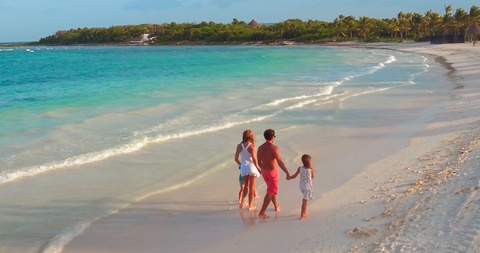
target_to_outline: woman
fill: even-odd
[[[237,146],[234,159],[239,166],[240,164],[240,175],[242,176],[244,184],[243,185],[243,189],[240,201],[239,202],[239,206],[242,210],[243,206],[244,200],[248,192],[249,197],[248,204],[248,210],[255,210],[256,208],[252,203],[254,196],[256,178],[261,174],[261,170],[258,165],[256,157],[256,149],[254,143],[254,136],[252,130],[244,130],[242,138],[242,142],[239,144]]]

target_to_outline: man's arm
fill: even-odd
[[[281,160],[280,152],[277,146],[275,149],[275,157],[280,168],[285,172],[287,177],[287,178],[285,179],[290,180],[290,175],[284,163],[283,162],[282,158]]]

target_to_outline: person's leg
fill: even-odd
[[[248,209],[251,210],[255,210],[256,208],[256,207],[252,205],[252,204],[254,197],[254,193],[256,178],[255,176],[249,176],[249,194],[248,192],[249,198]]]
[[[260,196],[256,190],[256,187],[254,187],[253,190],[254,194],[254,198],[257,199],[257,198],[261,198],[261,194]]]
[[[303,219],[307,217],[307,201],[308,203],[307,199],[303,199],[302,201],[301,214],[300,219]]]
[[[264,199],[261,210],[260,209],[259,217],[263,219],[266,219],[271,217],[267,215],[266,216],[265,212],[272,199],[272,195],[267,192],[264,198]]]
[[[246,196],[248,192],[248,176],[243,176],[243,188],[242,192],[241,203],[239,205],[240,208],[243,208],[244,201]]]
[[[253,185],[253,190],[254,198],[256,199],[261,198],[261,197],[260,193],[259,195],[256,189],[256,185]]]
[[[241,204],[241,201],[243,193],[243,186],[244,188],[243,180],[238,184],[240,184],[240,188],[238,196],[238,204]]]
[[[276,212],[279,212],[280,211],[280,207],[277,202],[276,195],[273,195],[272,197],[272,201]]]
[[[278,176],[278,171],[276,170],[272,170],[274,171],[270,171],[271,178],[269,184],[270,182],[270,186],[268,192],[268,193],[272,195],[271,198],[272,201],[276,212],[279,212],[280,210],[280,206],[278,205],[276,196],[278,192],[278,183],[279,185]]]

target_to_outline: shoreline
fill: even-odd
[[[60,45],[45,44],[41,44],[35,41],[31,42],[5,43],[0,43],[0,48],[7,47],[20,47],[31,46],[54,47],[60,46],[65,47],[86,46],[84,47],[95,46],[138,46],[156,47],[169,46],[329,46],[350,47],[373,48],[382,48],[382,46],[390,47],[393,44],[414,43],[428,43],[426,42],[400,41],[390,42],[368,42],[350,41],[334,42],[330,41],[312,42],[297,42],[289,40],[279,40],[275,41],[260,41],[238,42],[224,42],[220,43],[216,42],[198,42],[178,41],[169,43],[157,44],[144,44],[140,43],[124,42],[100,43],[89,43]]]
[[[385,182],[377,184],[372,190],[383,193],[383,211],[380,215],[365,219],[364,225],[348,231],[356,236],[378,230],[378,235],[371,238],[363,238],[353,247],[376,250],[396,251],[400,249],[408,251],[417,250],[428,252],[438,252],[454,249],[464,252],[476,252],[479,248],[479,240],[473,237],[479,233],[476,228],[480,223],[472,217],[478,210],[473,201],[479,188],[476,178],[480,176],[476,170],[480,163],[480,115],[477,109],[480,105],[480,92],[474,81],[480,74],[480,68],[474,65],[480,56],[480,50],[466,44],[461,45],[425,45],[420,47],[398,48],[396,50],[427,54],[437,56],[436,61],[448,70],[447,75],[455,86],[452,96],[458,97],[452,106],[447,107],[440,117],[428,124],[424,135],[414,138],[410,147],[403,152],[410,152],[413,159],[402,167],[402,171],[391,171],[390,178],[385,178]],[[402,163],[408,154],[399,154],[391,158],[398,161],[382,161],[389,163]],[[438,143],[430,147],[424,147],[426,142]],[[468,239],[463,238],[465,234],[469,234]]]
[[[470,52],[466,48],[457,52],[460,56],[451,53],[458,44],[444,45],[431,45],[422,43],[371,47],[433,55],[439,59],[439,63],[449,70],[448,74],[458,88],[452,91],[452,96],[460,97],[451,106],[442,109],[420,134],[410,138],[408,146],[380,160],[371,162],[343,184],[327,191],[309,206],[309,217],[306,222],[298,221],[298,191],[296,183],[291,184],[281,180],[282,211],[277,217],[272,210],[268,210],[272,218],[265,222],[256,218],[251,212],[237,211],[235,201],[226,203],[222,200],[225,193],[208,191],[209,183],[205,180],[174,192],[151,197],[94,224],[83,234],[67,245],[64,252],[158,252],[162,250],[162,242],[180,243],[168,249],[174,252],[194,252],[279,250],[286,252],[348,252],[383,251],[394,251],[401,247],[412,250],[419,244],[406,243],[416,239],[435,240],[434,234],[417,236],[421,229],[415,229],[410,220],[421,215],[425,220],[416,220],[415,224],[423,223],[432,227],[431,232],[435,231],[435,225],[445,224],[440,215],[433,215],[434,219],[430,224],[422,208],[440,209],[439,203],[428,202],[429,198],[441,200],[450,191],[440,196],[434,195],[445,186],[455,185],[453,179],[459,179],[464,165],[478,162],[479,138],[479,117],[478,112],[480,97],[478,89],[472,85],[480,73],[480,69],[471,61],[462,61],[460,57]],[[212,176],[218,189],[232,188],[232,193],[236,192],[238,186],[227,180],[220,180],[224,171],[217,171]],[[460,196],[474,193],[477,185],[454,190],[453,195]],[[261,179],[257,183],[257,188],[263,197],[265,188]],[[201,202],[192,200],[191,189],[202,198]],[[182,243],[184,238],[195,238],[195,242]],[[444,247],[441,241],[436,242],[437,249]],[[110,246],[108,241],[118,242]],[[273,238],[264,238],[269,233]],[[241,219],[232,219],[232,215]],[[198,231],[209,231],[203,234]],[[291,199],[286,195],[294,195]],[[192,230],[193,223],[196,227]]]
[[[480,247],[478,239],[474,238],[478,233],[477,227],[480,223],[473,218],[479,210],[473,202],[479,188],[477,179],[480,175],[476,170],[480,164],[480,115],[475,108],[480,107],[480,92],[474,81],[480,74],[480,70],[471,59],[460,59],[474,51],[476,59],[480,58],[480,51],[470,45],[462,45],[462,50],[453,45],[418,45],[411,47],[388,47],[388,49],[430,55],[440,64],[448,70],[447,75],[455,85],[452,96],[459,96],[458,100],[451,106],[447,107],[438,117],[428,124],[422,134],[412,138],[409,146],[384,159],[371,164],[330,195],[331,202],[342,198],[344,217],[351,217],[355,225],[345,233],[353,239],[349,252],[393,252],[404,251],[441,252],[452,248],[463,252],[476,252]],[[363,191],[348,195],[349,191],[357,185],[369,185]],[[452,226],[452,216],[461,221],[461,216],[465,216],[467,221],[458,226]],[[472,234],[467,241],[463,238],[465,234]],[[465,210],[456,209],[458,204]],[[453,231],[452,227],[460,231]]]

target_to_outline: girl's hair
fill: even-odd
[[[250,141],[253,145],[254,143],[254,136],[252,131],[250,130],[246,130],[243,132],[242,141],[245,142]]]
[[[304,154],[301,158],[303,165],[306,168],[311,168],[311,156],[307,154]]]

